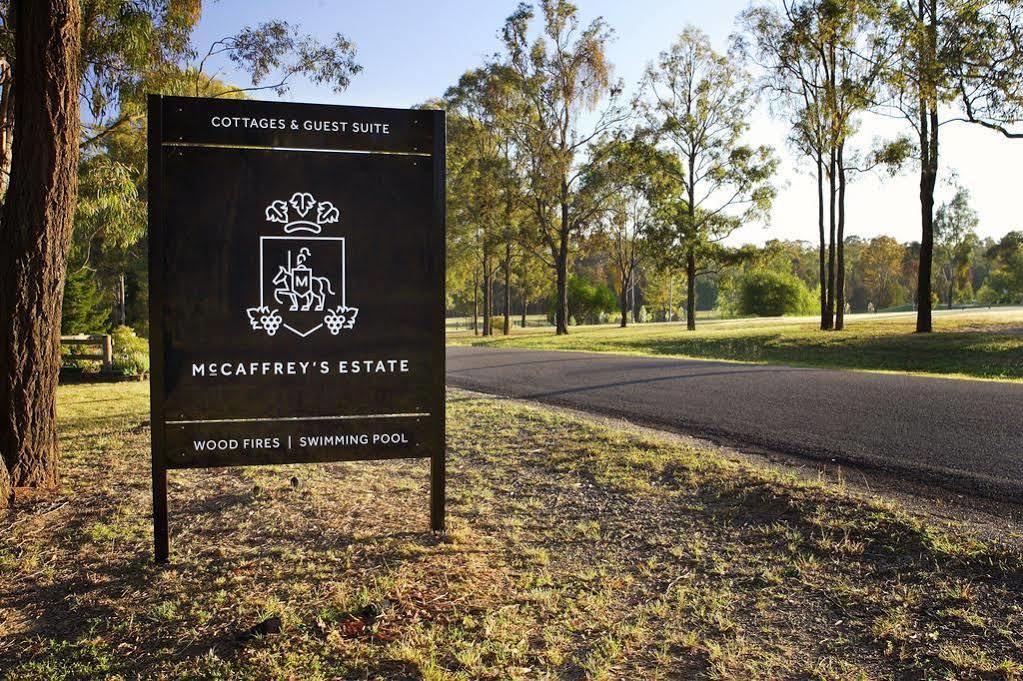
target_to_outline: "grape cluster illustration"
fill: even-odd
[[[274,336],[279,329],[282,323],[282,317],[277,310],[265,306],[257,308],[250,308],[248,311],[251,326],[255,330],[263,330],[270,336]]]
[[[328,311],[324,318],[324,323],[331,334],[336,336],[340,333],[342,329],[353,329],[358,310],[358,308],[353,308],[340,306]]]

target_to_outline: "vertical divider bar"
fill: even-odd
[[[431,529],[436,532],[444,531],[446,526],[445,507],[446,483],[446,400],[445,313],[446,200],[446,125],[445,112],[441,110],[432,112],[433,144],[434,222],[436,233],[431,236],[437,289],[439,293],[435,315],[436,328],[434,354],[435,371],[440,389],[440,407],[437,415],[440,438],[439,447],[431,452]]]
[[[154,528],[154,561],[165,564],[169,558],[169,535],[167,493],[167,468],[164,414],[164,362],[163,329],[164,273],[163,260],[164,250],[162,146],[163,138],[163,98],[158,95],[148,95],[147,99],[148,217],[148,248],[150,305],[150,356],[151,378],[150,385],[153,524]]]

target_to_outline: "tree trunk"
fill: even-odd
[[[633,323],[638,323],[638,313],[635,302],[635,278],[636,274],[634,269],[630,274],[629,281],[629,309]]]
[[[557,297],[556,304],[556,335],[563,335],[568,333],[569,310],[568,303],[568,259],[570,231],[568,225],[568,209],[567,202],[563,201],[562,206],[562,221],[560,229],[560,236],[559,247],[555,257]],[[568,193],[563,187],[563,193]]]
[[[826,268],[826,239],[824,213],[823,155],[818,151],[817,157],[818,220],[819,230],[819,260],[820,314],[821,318],[820,325],[821,331],[829,328],[827,322],[827,296],[828,288]]]
[[[696,266],[695,252],[691,246],[687,252],[686,261],[687,289],[687,300],[686,304],[687,314],[687,330],[696,330],[695,313],[696,296],[695,292]]]
[[[826,299],[827,307],[825,318],[825,329],[829,330],[834,328],[835,308],[835,290],[836,241],[837,217],[836,212],[837,190],[836,153],[833,147],[830,152],[829,167],[829,237],[827,270],[828,290]]]
[[[836,313],[834,330],[844,330],[845,294],[845,272],[844,249],[846,178],[844,163],[844,141],[838,145],[837,165],[838,175],[838,220],[836,246],[837,254],[836,279]]]
[[[666,315],[666,322],[673,322],[674,311],[673,308],[674,303],[673,298],[673,287],[674,289],[673,271],[669,271],[668,276],[668,307]]]
[[[118,278],[117,299],[117,313],[116,317],[119,325],[123,326],[126,325],[126,286],[124,273],[120,273]]]
[[[920,187],[921,219],[921,227],[922,235],[920,249],[920,259],[918,275],[918,305],[916,331],[922,333],[932,332],[932,316],[931,285],[933,254],[933,242],[934,238],[933,225],[934,189],[936,181],[936,169],[927,164],[921,172]]]
[[[567,281],[568,277],[567,270],[567,255],[566,250],[563,246],[556,261],[556,309],[555,313],[556,329],[556,335],[563,335],[568,333],[568,302]]]
[[[509,335],[511,327],[511,270],[512,266],[511,243],[507,242],[505,250],[505,257],[503,265],[504,281],[504,291],[503,302],[504,308],[503,331],[503,335]]]
[[[14,96],[15,103],[11,177],[0,220],[0,406],[3,418],[0,428],[0,457],[9,475],[0,477],[0,506],[10,502],[10,487],[27,486],[45,488],[54,487],[58,480],[58,449],[55,406],[60,357],[60,328],[62,299],[77,187],[79,113],[80,5],[77,0],[23,0],[13,5],[15,35]]]
[[[620,328],[627,328],[628,313],[628,288],[631,277],[631,272],[627,275],[623,275],[620,279],[620,309],[621,313]]]
[[[483,336],[485,337],[493,335],[492,322],[492,305],[493,265],[488,263],[489,259],[485,257],[483,265]]]
[[[0,89],[0,202],[5,198],[10,178],[12,145],[13,141],[13,84],[9,82]],[[5,60],[0,60],[0,80],[10,81],[13,77],[10,65]]]
[[[472,327],[474,335],[479,335],[479,326],[478,322],[479,318],[479,293],[480,285],[478,268],[474,268],[473,277],[473,316]]]
[[[920,189],[921,217],[921,241],[918,277],[918,305],[916,331],[920,333],[932,332],[932,317],[931,286],[934,232],[933,227],[934,193],[938,169],[938,117],[936,88],[929,84],[929,67],[937,58],[937,0],[929,0],[930,19],[927,26],[928,38],[926,46],[926,57],[918,60],[921,66],[920,82],[920,146],[921,166]],[[919,0],[920,19],[925,19],[925,0]]]

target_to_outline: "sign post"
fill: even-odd
[[[148,103],[152,467],[155,558],[165,562],[169,555],[167,473],[169,469],[430,457],[432,530],[445,528],[444,373],[445,134],[443,112],[152,96]]]

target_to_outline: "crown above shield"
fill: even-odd
[[[323,225],[339,222],[339,211],[330,201],[316,201],[311,193],[303,192],[295,192],[288,201],[280,200],[275,200],[265,209],[266,221],[284,223],[284,233],[305,232],[315,234],[320,234]]]

